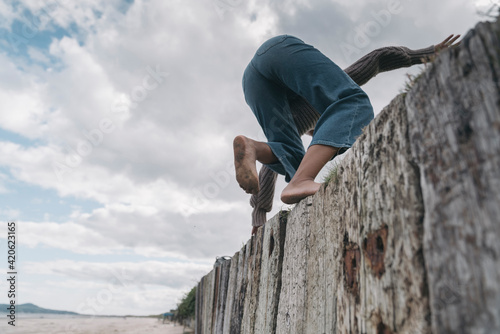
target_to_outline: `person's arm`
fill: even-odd
[[[273,203],[277,174],[265,165],[263,165],[260,170],[259,175],[259,183],[260,187],[259,191],[257,195],[251,195],[250,203],[253,208],[252,217],[252,235],[255,234],[258,228],[266,223],[266,214],[271,211]]]
[[[344,70],[359,86],[363,85],[379,73],[419,64],[421,64],[425,59],[429,59],[438,52],[450,47],[459,45],[461,43],[453,44],[460,36],[451,35],[441,43],[423,49],[413,50],[406,47],[393,47],[395,46],[380,48],[375,50],[366,55]]]

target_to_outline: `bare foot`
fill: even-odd
[[[320,188],[322,184],[313,181],[319,172],[330,159],[338,152],[338,148],[325,145],[317,144],[309,147],[296,172],[287,186],[286,186],[281,195],[281,199],[284,203],[289,204],[297,203],[304,198],[315,194]]]
[[[253,194],[257,194],[259,190],[259,185],[258,176],[256,168],[256,149],[253,140],[241,135],[234,138],[233,144],[236,178],[241,188],[245,190],[246,193]]]
[[[281,194],[281,200],[286,204],[293,204],[297,203],[301,200],[316,193],[321,187],[321,183],[317,183],[312,180],[305,180],[301,181],[297,181],[295,182],[291,181],[284,189]]]

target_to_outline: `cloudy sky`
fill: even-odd
[[[251,228],[249,198],[238,186],[234,178],[232,159],[232,139],[240,133],[262,140],[263,135],[242,94],[241,79],[243,71],[258,46],[268,38],[283,33],[295,35],[315,46],[344,68],[372,49],[389,45],[403,45],[417,49],[438,43],[451,33],[464,34],[482,18],[476,14],[478,2],[473,0],[194,0],[82,0],[0,1],[0,216],[3,224],[0,230],[0,277],[7,273],[6,222],[16,221],[19,282],[17,303],[33,303],[46,308],[69,310],[89,314],[157,314],[171,309],[211,268],[216,256],[233,255],[249,239]],[[415,73],[419,67],[379,75],[364,87],[378,113],[403,88],[407,73]],[[8,303],[6,281],[2,279],[0,285],[0,303]],[[272,214],[284,206],[277,200]],[[285,186],[281,177],[277,192]]]

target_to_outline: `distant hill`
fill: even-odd
[[[31,303],[24,303],[26,304],[22,304],[16,305],[16,313],[27,313],[50,314],[73,315],[79,315],[78,313],[66,311],[52,310],[39,307]],[[6,313],[8,312],[7,308],[11,305],[7,304],[0,304],[0,313]]]

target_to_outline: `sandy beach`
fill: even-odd
[[[24,318],[16,319],[16,327],[9,326],[5,318],[0,323],[0,333],[33,334],[65,334],[69,333],[76,334],[108,334],[115,333],[140,334],[144,333],[153,334],[175,334],[192,333],[192,331],[184,331],[182,326],[171,324],[164,324],[156,319],[152,318],[120,318],[111,317],[107,318]]]

